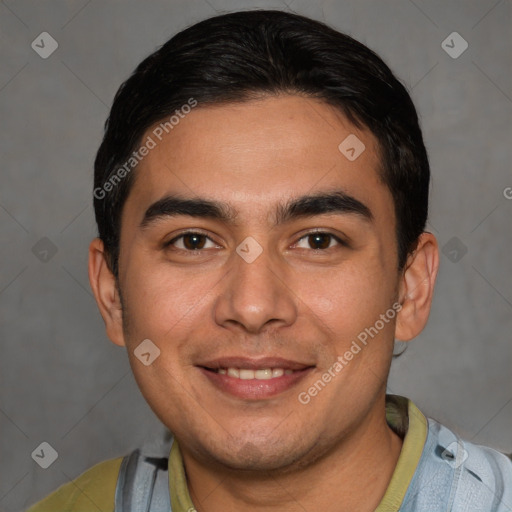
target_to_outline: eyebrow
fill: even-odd
[[[356,215],[367,221],[373,221],[373,215],[369,207],[354,197],[341,190],[312,194],[290,199],[284,204],[278,204],[274,213],[274,224],[279,225],[300,218],[329,214],[349,214]],[[157,221],[167,217],[186,216],[216,220],[235,225],[238,215],[237,211],[229,205],[215,200],[204,198],[185,198],[175,195],[169,195],[155,202],[147,209],[139,227],[145,228]]]

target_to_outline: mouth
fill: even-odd
[[[304,364],[279,358],[266,358],[254,360],[243,358],[224,358],[196,366],[208,380],[217,390],[242,399],[251,400],[259,400],[276,396],[296,386],[308,373],[314,369],[313,365]]]
[[[205,369],[210,370],[222,375],[228,375],[229,377],[236,378],[243,380],[250,380],[254,379],[259,380],[267,380],[280,377],[284,375],[289,375],[293,374],[293,370],[281,368],[264,368],[253,370],[254,369],[229,367],[225,368],[211,369],[207,368]]]

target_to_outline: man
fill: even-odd
[[[504,454],[460,440],[456,434],[423,414],[407,398],[385,395],[395,339],[409,341],[421,332],[428,318],[439,261],[436,238],[425,230],[428,209],[429,165],[416,112],[408,93],[380,58],[362,44],[316,21],[277,11],[249,11],[211,18],[183,31],[142,62],[116,95],[95,165],[94,203],[100,236],[90,244],[89,277],[110,340],[127,348],[133,372],[144,397],[173,437],[163,454],[135,452],[130,456],[101,463],[33,507],[31,512],[100,510],[247,511],[506,511],[512,510],[512,463]]]

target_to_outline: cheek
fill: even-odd
[[[212,276],[190,275],[190,272],[182,272],[174,270],[171,274],[165,265],[149,265],[132,260],[125,270],[128,277],[122,285],[125,312],[128,317],[130,328],[130,337],[139,338],[162,339],[172,330],[180,330],[187,320],[195,318],[203,309],[207,296],[215,287],[215,281]]]
[[[372,305],[378,306],[379,301],[385,301],[389,296],[389,283],[385,283],[385,278],[382,274],[382,270],[377,271],[369,264],[349,264],[331,269],[326,272],[313,274],[310,279],[304,279],[303,275],[297,276],[297,286],[302,288],[302,297],[313,306],[316,311],[328,315],[338,315],[343,319],[345,311],[353,313],[357,311],[363,313],[372,307]]]
[[[304,303],[316,319],[328,328],[339,341],[340,349],[354,338],[361,332],[374,325],[377,320],[391,308],[395,297],[395,282],[390,278],[391,274],[382,271],[378,264],[367,261],[364,265],[347,265],[327,272],[323,275],[316,274],[312,279],[302,279],[298,278],[295,284],[297,295]],[[388,322],[381,331],[383,336],[390,337],[389,331],[393,329],[393,322]]]

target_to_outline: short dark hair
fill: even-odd
[[[207,19],[180,32],[142,62],[118,90],[105,126],[105,134],[95,160],[94,192],[94,207],[100,237],[104,243],[110,269],[117,278],[122,209],[133,182],[133,173],[126,173],[112,186],[105,186],[128,159],[141,142],[143,136],[149,127],[174,113],[193,98],[199,106],[248,101],[262,95],[296,94],[319,99],[339,109],[357,127],[367,127],[378,140],[381,160],[380,176],[392,194],[397,223],[398,269],[402,269],[425,227],[428,211],[430,169],[416,110],[407,91],[379,56],[360,42],[320,22],[295,14],[273,10],[253,10],[226,14]]]

